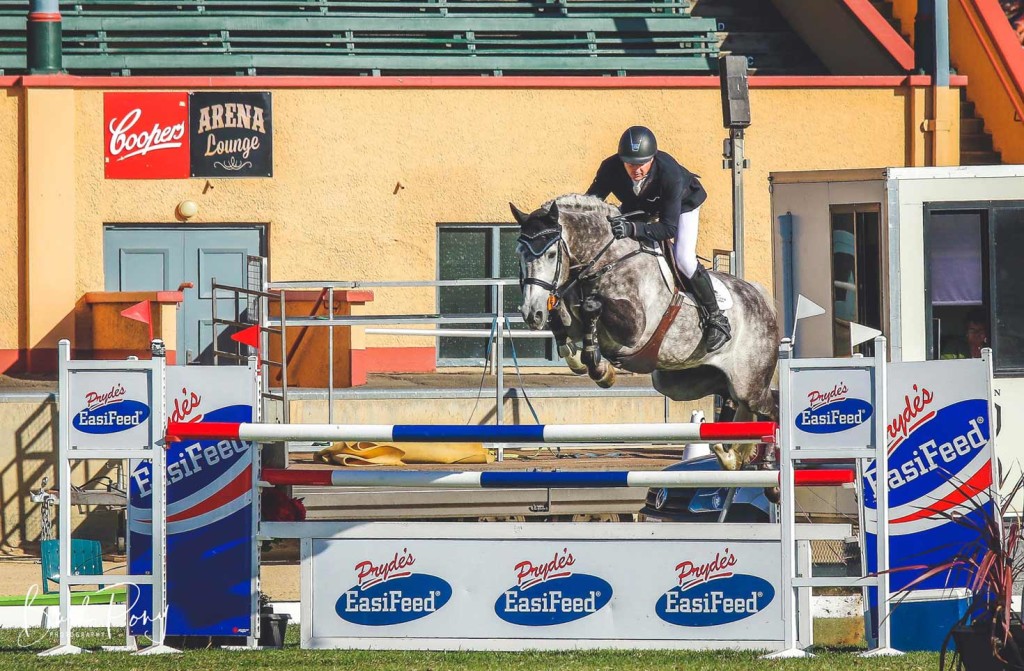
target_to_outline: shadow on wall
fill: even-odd
[[[48,489],[56,489],[57,407],[54,395],[48,394],[40,401],[40,395],[32,394],[32,401],[0,403],[0,556],[15,547],[28,552],[37,550],[42,530],[42,505],[30,501],[31,490],[41,490],[45,476]],[[99,539],[107,546],[116,542],[117,512],[103,509],[78,507],[72,511],[75,538]],[[77,462],[74,467],[73,485],[104,489],[106,481],[117,485],[116,462]],[[57,511],[55,506],[50,513],[56,535]]]
[[[56,483],[54,465],[57,440],[56,428],[57,410],[55,399],[51,397],[33,406],[20,403],[3,404],[0,409],[6,417],[0,417],[0,435],[7,433],[12,440],[8,444],[9,448],[0,453],[0,525],[0,549],[23,546],[26,541],[39,541],[41,521],[40,506],[29,501],[30,489],[40,489],[44,476],[51,487]],[[19,423],[20,410],[26,414]]]

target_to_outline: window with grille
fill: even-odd
[[[514,250],[519,230],[515,225],[486,224],[443,224],[438,227],[438,259],[437,276],[439,280],[498,278],[517,279],[519,274],[519,262]],[[481,316],[478,324],[451,326],[457,328],[490,329],[496,312],[497,291],[494,287],[476,286],[457,286],[438,288],[439,313],[448,316]],[[438,338],[438,365],[479,365],[486,359],[488,338],[454,338]],[[513,356],[523,365],[550,365],[557,360],[557,353],[552,339],[524,338],[505,339],[504,350],[505,365],[513,365]],[[503,287],[503,308],[513,330],[527,330],[519,313],[522,295],[517,284]]]

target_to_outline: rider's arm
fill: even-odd
[[[601,164],[590,186],[585,193],[588,195],[595,196],[604,200],[612,192],[611,181],[605,171],[605,163]]]
[[[675,237],[680,217],[683,212],[689,212],[698,208],[706,200],[707,195],[697,176],[684,171],[681,179],[672,179],[665,185],[662,197],[662,206],[658,223],[647,224],[646,236],[656,240],[665,240]]]
[[[661,197],[662,205],[658,221],[645,224],[643,236],[656,241],[662,241],[675,237],[681,210],[681,202],[683,190],[682,180],[674,177],[665,183]]]

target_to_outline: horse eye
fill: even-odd
[[[550,250],[546,255],[548,259],[551,259],[555,258],[556,254],[555,250]]]

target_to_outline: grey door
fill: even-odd
[[[143,291],[176,290],[182,282],[192,282],[193,288],[184,290],[184,302],[179,313],[179,361],[212,364],[213,326],[211,284],[214,277],[218,283],[241,287],[246,286],[246,257],[265,255],[263,226],[214,227],[110,226],[104,228],[104,258],[105,290],[110,291]],[[234,301],[222,297],[218,301],[218,316],[233,317],[235,309]],[[222,324],[217,330],[217,338],[227,338]],[[227,349],[227,343],[221,343],[221,349]]]

